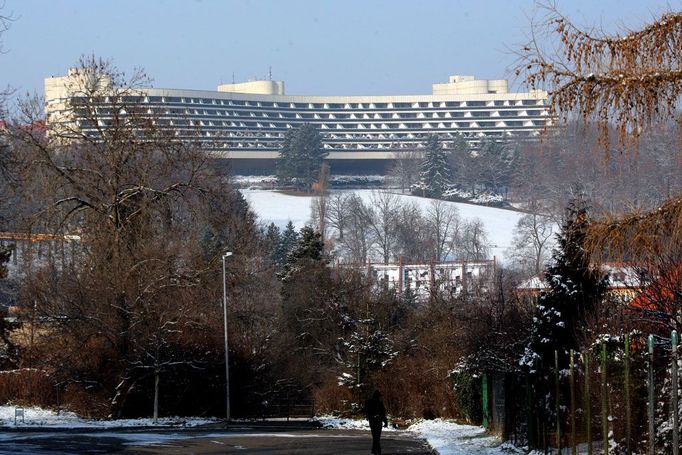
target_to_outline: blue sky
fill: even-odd
[[[336,1],[250,0],[4,0],[3,14],[13,13],[16,20],[2,38],[6,52],[0,56],[0,87],[10,85],[20,90],[41,93],[44,76],[64,74],[84,53],[112,59],[121,70],[142,66],[152,78],[156,87],[203,89],[213,90],[221,82],[266,77],[271,66],[273,79],[285,80],[287,94],[408,94],[429,93],[433,82],[445,81],[450,74],[471,74],[481,78],[512,78],[513,50],[523,43],[530,19],[535,14],[535,2],[531,0],[429,0],[340,0]],[[613,30],[615,25],[638,28],[668,7],[679,10],[681,1],[635,0],[558,0],[559,9],[578,23]]]

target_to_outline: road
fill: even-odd
[[[279,455],[290,454],[313,455],[341,454],[346,455],[367,455],[371,450],[371,437],[367,431],[347,430],[319,430],[299,429],[274,431],[270,430],[239,429],[227,431],[212,430],[178,430],[174,431],[158,430],[142,431],[138,430],[118,431],[54,431],[0,432],[0,455],[19,454],[48,454],[52,455],[109,454],[143,455],[156,454],[268,454]],[[407,432],[385,432],[382,438],[383,455],[411,454],[416,455],[431,455],[431,450],[425,441]]]

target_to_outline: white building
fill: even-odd
[[[374,278],[379,285],[384,285],[400,294],[409,289],[418,299],[427,299],[434,291],[443,292],[456,296],[464,293],[489,289],[495,274],[496,266],[496,259],[490,260],[466,261],[450,261],[426,263],[405,263],[401,262],[386,264],[379,263],[357,264],[339,264],[339,267],[348,267],[360,271]]]
[[[332,167],[380,168],[402,151],[414,150],[422,147],[428,135],[437,134],[446,146],[459,134],[474,144],[486,137],[497,140],[533,138],[552,122],[547,112],[547,92],[509,93],[507,80],[477,80],[472,76],[451,76],[448,82],[433,84],[431,95],[391,96],[293,96],[285,94],[284,82],[265,80],[219,85],[217,91],[209,91],[149,88],[140,89],[129,101],[154,118],[158,127],[172,129],[178,138],[202,142],[202,146],[218,157],[231,158],[238,167],[255,168],[273,165],[285,132],[306,123],[314,124],[321,133]],[[49,126],[72,119],[64,116],[68,100],[79,97],[69,88],[79,81],[87,81],[87,76],[72,68],[67,76],[53,77],[45,79],[46,118]],[[111,104],[108,97],[101,97],[101,112],[104,116]],[[110,84],[110,80],[103,78],[95,82],[99,85]],[[93,128],[85,121],[79,121],[83,128]]]

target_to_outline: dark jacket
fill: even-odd
[[[375,422],[383,422],[387,425],[387,417],[385,408],[383,403],[380,398],[374,397],[366,401],[365,406],[365,413],[367,418],[370,423]]]

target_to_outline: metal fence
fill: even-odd
[[[555,351],[553,359],[541,359],[537,369],[524,374],[483,375],[484,424],[518,440],[525,440],[530,447],[545,453],[582,454],[594,455],[603,454],[680,455],[679,390],[679,335],[674,330],[669,338],[637,335],[605,338],[584,352],[570,352],[567,369],[560,366],[560,354]]]
[[[270,401],[265,400],[257,406],[252,406],[245,417],[256,419],[285,419],[288,421],[293,418],[306,418],[311,419],[315,417],[315,402],[312,400],[293,400],[283,399]]]

